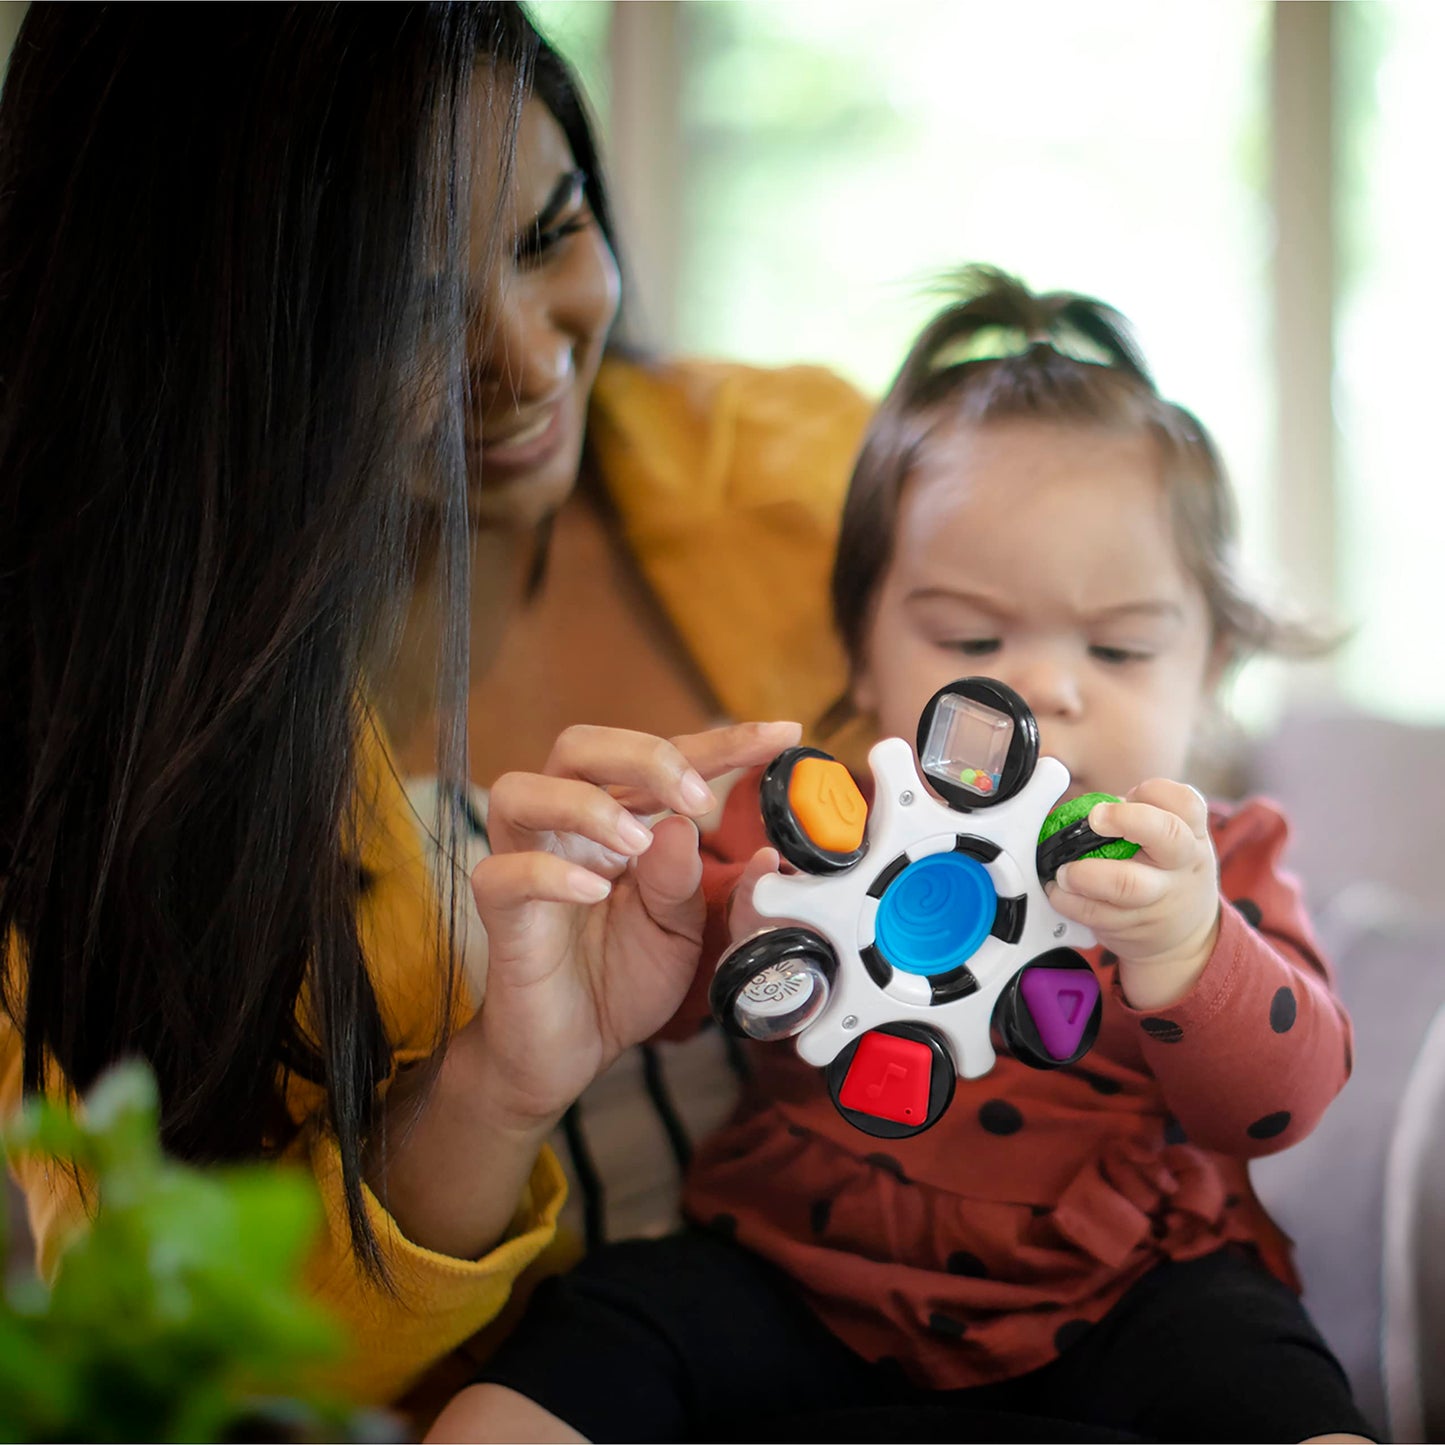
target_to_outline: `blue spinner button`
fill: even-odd
[[[997,908],[997,892],[983,864],[957,851],[930,855],[908,864],[884,892],[875,917],[875,943],[891,966],[914,975],[931,976],[949,971],[968,961],[991,931]]]

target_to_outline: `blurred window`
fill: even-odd
[[[1437,424],[1445,401],[1445,289],[1441,281],[1440,148],[1445,139],[1445,7],[1431,0],[1349,6],[1342,18],[1339,52],[1342,134],[1339,155],[1340,303],[1337,311],[1335,397],[1341,432],[1339,503],[1342,610],[1359,628],[1344,654],[1341,682],[1352,698],[1410,721],[1445,719],[1445,609],[1439,591],[1445,516],[1445,447]]]
[[[1240,497],[1247,564],[1272,589],[1281,536],[1299,528],[1272,481],[1281,363],[1273,349],[1275,240],[1270,191],[1272,5],[1263,0],[1163,5],[1154,0],[989,0],[693,0],[667,19],[679,76],[670,120],[682,138],[677,174],[657,179],[675,197],[667,255],[670,333],[649,338],[663,349],[759,362],[822,361],[877,393],[938,298],[928,287],[963,262],[988,261],[1019,273],[1029,285],[1092,291],[1133,320],[1164,392],[1197,412],[1219,441]],[[1279,160],[1287,194],[1292,168],[1329,169],[1336,236],[1334,303],[1336,474],[1305,482],[1335,524],[1336,619],[1354,632],[1331,669],[1336,687],[1370,709],[1421,722],[1445,719],[1445,608],[1432,599],[1445,473],[1433,426],[1445,314],[1434,191],[1445,121],[1445,5],[1436,0],[1352,0],[1327,7],[1332,46],[1284,57],[1311,94],[1333,96],[1334,147]],[[532,9],[589,82],[605,123],[609,5],[547,0]],[[1247,721],[1265,722],[1290,684],[1311,674],[1271,664],[1246,671],[1235,700]],[[1295,565],[1328,573],[1329,557],[1296,551]]]
[[[542,33],[567,61],[575,72],[594,116],[605,124],[610,95],[610,69],[608,61],[608,43],[612,6],[602,0],[543,0],[525,7]]]

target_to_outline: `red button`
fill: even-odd
[[[925,1043],[873,1031],[860,1041],[839,1094],[840,1105],[850,1110],[904,1124],[922,1125],[927,1117],[933,1054]]]

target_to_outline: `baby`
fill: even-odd
[[[1251,651],[1302,652],[1312,640],[1250,599],[1235,570],[1232,498],[1214,446],[1194,416],[1159,396],[1119,314],[1068,292],[1036,296],[1000,272],[972,271],[968,292],[924,329],[872,423],[855,469],[843,517],[833,584],[834,616],[852,666],[847,703],[880,734],[913,738],[922,707],[948,681],[974,673],[1007,682],[1036,714],[1042,752],[1068,765],[1072,797],[1100,790],[1123,798],[1091,810],[1094,831],[1140,845],[1132,860],[1089,858],[1065,866],[1049,889],[1054,908],[1096,933],[1089,959],[1105,994],[1099,1040],[1081,1065],[1039,1072],[1003,1055],[988,1076],[959,1080],[951,1106],[931,1131],[886,1142],[854,1129],[833,1107],[824,1078],[786,1044],[750,1045],[751,1073],[737,1114],[697,1154],[683,1199],[694,1228],[669,1239],[614,1245],[538,1292],[526,1322],[472,1391],[497,1438],[817,1438],[1284,1440],[1368,1435],[1342,1372],[1299,1305],[1287,1242],[1251,1192],[1246,1161],[1304,1137],[1350,1073],[1350,1029],[1293,884],[1280,870],[1286,823],[1267,802],[1216,808],[1183,780],[1191,747],[1226,672]],[[755,773],[735,786],[709,848],[709,961],[759,926],[751,887],[779,864],[761,829]],[[694,1030],[706,1015],[707,967],[670,1031]]]

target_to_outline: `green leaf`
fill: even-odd
[[[64,1355],[48,1348],[44,1332],[33,1329],[28,1323],[0,1308],[0,1441],[53,1438],[62,1427],[75,1392],[74,1373]]]
[[[344,1438],[357,1416],[304,1390],[305,1371],[338,1356],[343,1332],[300,1288],[300,1270],[323,1217],[312,1180],[303,1171],[271,1163],[224,1169],[197,1169],[166,1159],[159,1145],[155,1083],[142,1067],[129,1063],[109,1072],[75,1112],[52,1100],[31,1101],[3,1134],[6,1147],[52,1157],[58,1167],[76,1166],[94,1183],[95,1217],[65,1247],[54,1284],[15,1282],[0,1299],[0,1440],[36,1438],[182,1440],[223,1438],[268,1414],[309,1438]]]

